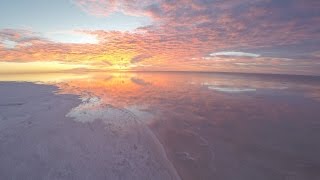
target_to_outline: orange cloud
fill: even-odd
[[[0,55],[3,61],[58,61],[91,65],[101,69],[144,70],[169,70],[192,71],[244,71],[284,73],[317,73],[314,69],[319,66],[319,57],[307,52],[302,52],[304,58],[300,60],[301,56],[295,56],[286,49],[290,48],[294,50],[309,49],[314,52],[318,50],[320,43],[319,26],[315,25],[320,23],[320,14],[317,10],[320,4],[314,1],[308,5],[302,4],[297,0],[281,2],[273,0],[250,0],[241,1],[237,0],[223,1],[194,1],[186,0],[164,1],[160,0],[154,1],[147,0],[143,1],[113,0],[74,0],[76,4],[90,14],[107,16],[114,12],[123,12],[130,14],[150,16],[153,20],[153,24],[128,32],[97,30],[92,31],[86,30],[77,30],[81,32],[96,36],[100,43],[94,44],[83,44],[61,43],[51,41],[42,37],[37,33],[21,30],[8,29],[0,31],[0,43],[9,40],[16,43],[15,48],[7,48],[2,44]],[[221,52],[237,52],[261,55],[245,59],[241,57],[210,57],[210,54]],[[266,49],[272,51],[272,55],[265,53]]]

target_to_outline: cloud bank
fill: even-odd
[[[316,0],[303,1],[299,0],[241,0],[209,1],[201,0],[197,1],[183,0],[144,0],[140,1],[118,0],[72,0],[77,7],[91,15],[98,16],[108,16],[113,13],[118,12],[134,16],[149,16],[152,20],[152,24],[132,31],[82,30],[77,31],[90,35],[94,35],[98,40],[98,44],[85,44],[61,43],[49,40],[37,33],[24,30],[10,29],[4,29],[0,31],[0,53],[1,61],[17,61],[21,62],[38,61],[58,61],[88,64],[102,64],[106,61],[110,63],[104,68],[117,69],[145,70],[218,71],[244,71],[302,74],[313,74],[318,73],[320,59],[316,52],[302,52],[304,58],[287,51],[288,47],[293,50],[304,49],[307,45],[315,49],[320,46],[320,25],[320,2]],[[4,42],[9,40],[16,44],[13,48],[7,48]],[[276,49],[271,56],[263,55],[264,50]],[[203,57],[209,58],[214,61],[205,61]]]

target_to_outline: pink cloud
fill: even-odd
[[[206,1],[174,0],[170,1],[158,0],[154,1],[148,0],[139,1],[119,0],[73,0],[81,9],[92,15],[107,16],[115,12],[121,12],[129,14],[150,16],[153,20],[153,25],[138,28],[134,31],[128,32],[99,30],[93,31],[79,30],[79,32],[96,36],[100,43],[95,44],[82,44],[60,43],[50,41],[33,32],[22,30],[9,29],[0,31],[0,41],[9,40],[18,43],[15,49],[0,49],[0,54],[3,61],[27,61],[42,60],[46,61],[57,60],[71,62],[81,62],[102,65],[106,62],[108,67],[119,66],[137,69],[144,69],[152,67],[152,69],[209,71],[213,70],[252,71],[287,71],[305,71],[313,65],[317,66],[318,56],[310,55],[309,60],[287,62],[285,54],[291,55],[286,50],[278,57],[267,57],[263,55],[245,59],[238,57],[211,57],[212,61],[203,60],[213,52],[244,52],[248,49],[255,55],[253,50],[268,48],[292,46],[303,46],[303,43],[311,42],[316,46],[320,46],[320,27],[315,25],[320,23],[320,14],[317,10],[320,4],[311,0],[309,4],[302,4],[297,0],[283,2],[272,0],[250,0]]]

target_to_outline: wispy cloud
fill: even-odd
[[[260,57],[260,55],[259,54],[249,53],[244,52],[228,51],[221,51],[223,52],[219,52],[211,53],[210,56],[225,56],[229,57],[227,56],[236,57],[251,57],[255,58],[256,57]]]

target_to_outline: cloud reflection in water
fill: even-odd
[[[232,75],[220,74],[146,73],[111,73],[112,78],[104,78],[103,74],[92,75],[92,79],[78,79],[56,84],[60,87],[60,93],[70,93],[86,97],[81,105],[73,109],[68,115],[81,122],[91,122],[98,119],[102,120],[108,127],[125,127],[120,132],[126,128],[132,128],[130,119],[131,115],[137,118],[139,122],[145,122],[165,147],[168,156],[171,160],[179,173],[185,179],[210,179],[214,178],[231,179],[255,179],[263,177],[270,179],[289,176],[294,172],[298,178],[313,177],[319,177],[317,166],[320,162],[316,152],[320,151],[320,145],[318,141],[320,126],[314,126],[319,123],[320,115],[318,111],[320,86],[319,79],[306,77]],[[303,148],[297,145],[304,144]]]

